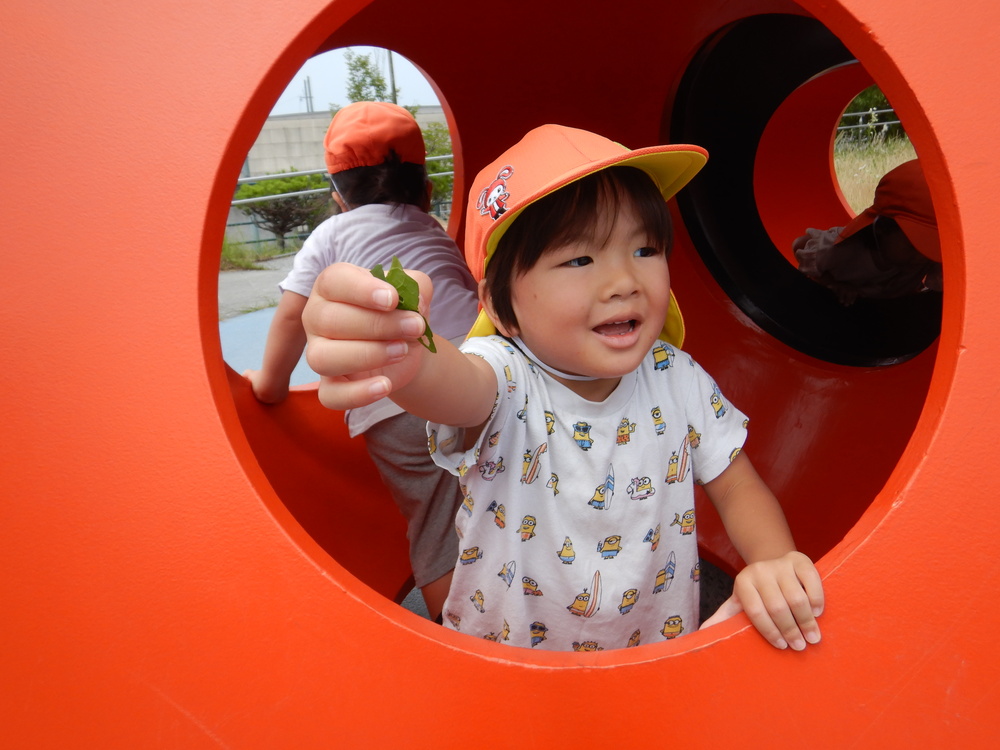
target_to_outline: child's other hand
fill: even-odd
[[[426,323],[419,313],[396,309],[399,295],[392,285],[374,277],[368,269],[339,262],[327,268],[317,278],[301,318],[307,335],[307,360],[311,368],[320,375],[319,399],[328,408],[342,410],[370,404],[407,384],[415,376],[424,348],[414,343],[425,331]],[[420,284],[422,309],[429,305],[432,290],[429,278],[423,273],[407,271]]]
[[[821,579],[812,562],[802,553],[794,551],[774,559],[755,562],[743,569],[735,579],[733,596],[724,603],[715,614],[703,623],[702,628],[716,624],[744,611],[754,626],[769,643],[780,649],[790,647],[798,652],[808,645],[818,643],[821,637],[816,617],[823,613],[824,599]]]

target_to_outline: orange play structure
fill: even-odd
[[[654,743],[680,747],[987,747],[1000,732],[994,550],[1000,488],[982,439],[1000,420],[995,392],[1000,367],[996,198],[1000,191],[993,127],[999,118],[1000,51],[988,32],[1000,22],[999,4],[844,0],[634,0],[599,6],[542,0],[529,5],[345,0],[189,4],[67,0],[55,6],[9,0],[0,11],[4,223],[8,233],[2,282],[4,408],[0,532],[3,745],[21,748],[591,747]],[[599,653],[537,653],[484,642],[438,627],[395,604],[409,587],[403,526],[359,443],[345,438],[341,415],[322,409],[308,388],[277,408],[261,407],[222,359],[217,320],[217,270],[228,205],[245,155],[286,82],[310,55],[351,44],[389,47],[415,62],[436,85],[452,128],[456,162],[453,235],[462,237],[460,201],[478,168],[532,127],[547,121],[591,129],[633,147],[668,141],[699,143],[711,152],[709,165],[675,202],[678,235],[671,276],[688,323],[687,347],[754,422],[747,450],[783,503],[800,547],[819,561],[828,600],[822,643],[799,654],[774,651],[741,617],[673,641]],[[792,267],[786,247],[805,227],[844,224],[849,215],[832,172],[830,144],[840,111],[871,80],[879,84],[899,113],[927,174],[942,236],[945,290],[942,297],[840,308]],[[698,520],[705,556],[731,570],[740,564],[706,511]]]

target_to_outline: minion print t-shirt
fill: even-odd
[[[493,412],[475,447],[463,452],[464,430],[429,423],[429,446],[435,463],[457,475],[465,498],[456,517],[461,549],[444,613],[444,622],[460,632],[506,644],[548,650],[603,650],[663,641],[697,629],[699,598],[694,483],[706,483],[721,474],[745,444],[747,418],[726,401],[709,375],[684,352],[658,340],[638,370],[623,377],[615,391],[602,403],[587,401],[556,381],[503,337],[491,336],[467,340],[461,350],[484,358],[496,372],[499,391]]]

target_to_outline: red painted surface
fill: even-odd
[[[798,265],[791,248],[794,239],[805,233],[805,227],[826,228],[845,225],[854,216],[842,195],[833,164],[833,144],[840,119],[850,101],[874,82],[861,63],[855,62],[836,67],[801,84],[782,104],[772,116],[762,137],[755,158],[754,190],[758,212],[773,243],[793,265]]]
[[[662,739],[680,747],[988,746],[998,730],[994,541],[998,515],[990,436],[997,421],[996,197],[1000,188],[990,136],[1000,103],[981,94],[997,85],[1000,53],[986,33],[1000,22],[1000,6],[972,0],[958,11],[933,2],[619,2],[596,20],[554,1],[534,3],[530,20],[491,5],[311,0],[174,5],[68,1],[54,8],[13,0],[0,11],[4,217],[9,228],[0,302],[5,357],[0,548],[3,662],[0,718],[10,747],[503,747],[573,741],[583,746]],[[803,547],[819,556],[828,596],[823,643],[801,654],[775,653],[740,618],[669,643],[588,655],[523,652],[448,633],[387,600],[404,580],[398,521],[372,486],[357,446],[344,446],[336,416],[319,411],[304,393],[272,413],[254,405],[222,363],[216,316],[216,273],[226,211],[242,161],[271,105],[306,56],[334,45],[375,44],[399,50],[434,78],[458,132],[457,195],[482,163],[529,128],[547,120],[590,128],[633,146],[656,142],[685,63],[712,32],[744,15],[769,12],[812,13],[849,47],[899,110],[926,168],[943,238],[946,287],[939,347],[898,368],[848,369],[818,363],[771,340],[741,316],[704,269],[681,233],[673,275],[689,324],[689,347],[759,426],[748,449],[781,496]],[[709,552],[726,553],[708,534]]]

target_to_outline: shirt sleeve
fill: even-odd
[[[688,422],[688,446],[694,459],[692,468],[694,480],[701,485],[718,477],[743,449],[747,436],[748,418],[725,397],[712,377],[692,359],[692,380],[685,403]]]
[[[309,297],[316,279],[326,266],[330,265],[333,261],[325,256],[324,249],[324,239],[327,228],[322,225],[309,235],[296,255],[293,262],[293,266],[283,281],[278,284],[280,290],[294,292],[305,297]]]
[[[518,368],[513,348],[499,336],[467,339],[460,348],[463,352],[482,357],[494,370],[498,386],[491,413],[474,445],[465,451],[462,447],[467,437],[465,428],[458,428],[431,422],[427,424],[428,445],[432,460],[440,467],[460,477],[481,461],[489,461],[492,448],[490,438],[520,406],[516,405],[518,393],[516,372]]]

